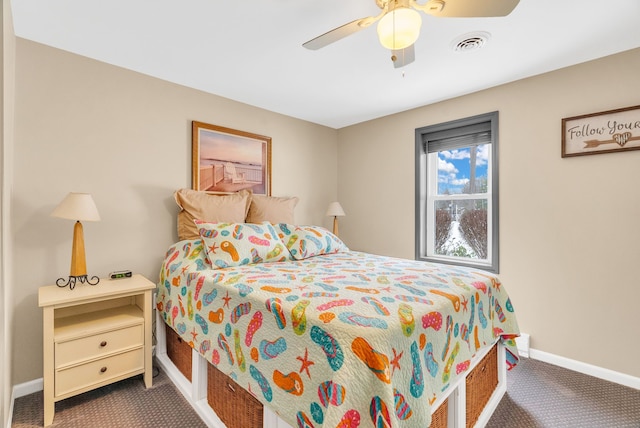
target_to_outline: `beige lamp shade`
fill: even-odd
[[[339,202],[334,202],[330,203],[326,212],[326,216],[344,216],[346,215],[344,211]]]
[[[339,202],[330,203],[326,212],[326,216],[330,216],[334,217],[333,224],[333,234],[338,235],[338,221],[337,217],[346,215],[344,211]]]
[[[100,221],[100,217],[96,206],[91,194],[85,193],[76,193],[72,192],[67,195],[51,214],[51,216],[66,219],[82,221]]]

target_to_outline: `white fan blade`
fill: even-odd
[[[400,50],[392,50],[392,60],[395,68],[400,68],[411,63],[415,61],[415,50],[413,44],[408,47]]]
[[[520,0],[430,0],[422,5],[418,4],[415,0],[411,0],[412,6],[419,10],[437,17],[501,17],[510,14],[518,4]]]
[[[382,13],[375,17],[369,17],[355,20],[351,22],[329,31],[315,38],[304,43],[303,46],[308,49],[315,50],[319,49],[343,38],[369,26],[380,18],[384,14]]]

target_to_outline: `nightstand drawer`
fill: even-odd
[[[88,359],[92,359],[126,349],[144,345],[144,328],[143,323],[125,328],[101,333],[55,344],[55,367],[58,369],[72,363],[78,363]]]
[[[142,371],[144,368],[144,348],[141,348],[108,357],[65,369],[57,370],[55,376],[55,395],[58,396],[70,393],[83,388],[92,386],[135,371]]]

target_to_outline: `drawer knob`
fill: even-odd
[[[100,373],[105,373],[107,371],[107,367],[105,367],[107,366],[103,367],[100,369]]]
[[[103,341],[100,343],[100,347],[105,347],[107,345],[107,341]]]

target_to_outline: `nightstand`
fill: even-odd
[[[96,285],[80,284],[73,290],[52,285],[39,288],[39,306],[43,308],[44,426],[53,424],[55,402],[139,374],[143,374],[145,386],[149,388],[152,382],[152,293],[156,285],[141,275],[134,275],[129,278],[115,280],[103,279]]]

